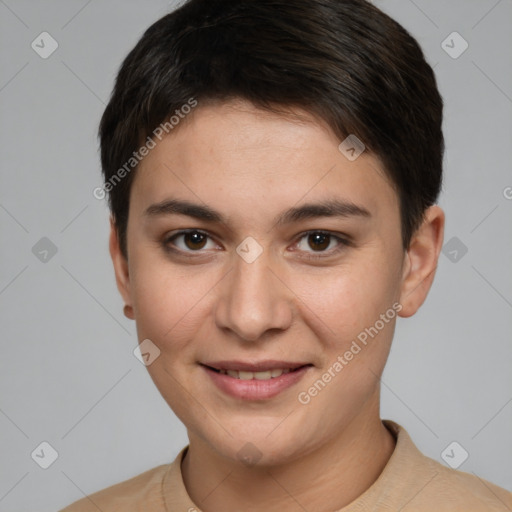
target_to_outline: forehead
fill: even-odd
[[[318,200],[337,198],[363,205],[375,214],[397,208],[397,198],[378,158],[365,151],[354,161],[348,159],[339,149],[341,140],[321,121],[304,112],[299,112],[300,118],[290,115],[281,115],[261,110],[248,103],[232,102],[223,104],[198,106],[189,116],[183,119],[177,130],[163,137],[142,161],[137,170],[132,186],[131,205],[140,212],[150,204],[163,201],[169,196],[185,198],[214,205],[219,209],[245,212],[246,217],[260,218],[285,206]]]

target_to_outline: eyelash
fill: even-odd
[[[297,243],[301,241],[304,238],[314,234],[319,234],[326,235],[335,240],[338,244],[335,249],[328,251],[321,251],[317,254],[311,254],[307,256],[300,256],[301,258],[315,260],[328,257],[338,253],[343,250],[343,249],[352,245],[350,241],[335,234],[329,231],[319,230],[311,230],[300,234],[297,238]],[[192,233],[197,233],[212,239],[212,237],[207,233],[199,229],[188,229],[179,231],[168,237],[163,242],[163,246],[165,250],[177,254],[186,254],[190,257],[196,257],[201,255],[192,253],[202,253],[201,249],[194,251],[190,250],[186,251],[172,247],[168,245],[180,236]]]

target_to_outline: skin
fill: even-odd
[[[398,198],[378,159],[366,151],[352,162],[337,149],[340,141],[323,122],[300,111],[301,119],[262,111],[241,100],[220,104],[200,105],[175,130],[164,138],[142,161],[132,185],[127,233],[128,262],[120,252],[115,225],[111,218],[110,249],[119,290],[129,309],[127,315],[136,320],[138,339],[150,339],[162,353],[147,369],[161,394],[186,427],[191,445],[181,467],[185,485],[193,501],[204,511],[333,511],[349,504],[373,484],[392,455],[396,441],[381,422],[379,410],[380,378],[390,351],[396,316],[306,405],[296,399],[327,371],[364,329],[371,326],[395,303],[401,304],[400,317],[410,317],[423,304],[432,283],[443,240],[444,213],[437,205],[429,208],[407,251],[402,248]],[[251,361],[266,359],[307,362],[313,365],[301,381],[270,400],[250,401],[232,398],[215,387],[199,362],[236,359]],[[320,217],[277,226],[274,218],[288,208],[335,197],[367,208],[372,216]],[[226,217],[222,223],[199,220],[185,215],[144,216],[145,208],[171,197],[210,206]],[[254,262],[248,264],[235,250],[247,236],[253,237],[264,250]],[[209,234],[201,243],[182,236],[166,244],[182,251],[180,255],[164,250],[167,239],[178,231],[193,228]],[[303,232],[323,230],[351,240],[349,245],[340,245],[332,236],[321,248]],[[260,451],[260,459],[251,466],[242,463],[237,454],[249,441]]]

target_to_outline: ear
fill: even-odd
[[[426,210],[422,224],[414,233],[404,259],[400,297],[401,310],[398,314],[402,317],[409,317],[416,313],[425,300],[431,287],[435,274],[441,249],[443,244],[444,234],[445,216],[443,210],[436,204]]]
[[[130,290],[129,267],[128,262],[122,253],[120,247],[117,229],[114,221],[111,215],[110,220],[110,227],[109,250],[113,262],[117,286],[120,293],[126,305],[131,306],[132,304],[132,300]],[[134,319],[132,307],[125,308],[125,313],[130,319]]]

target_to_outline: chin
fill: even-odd
[[[285,415],[278,421],[274,418],[265,418],[273,420],[269,422],[260,422],[260,428],[254,428],[255,422],[259,421],[253,418],[244,422],[238,422],[236,426],[226,424],[226,429],[231,435],[227,434],[220,426],[216,436],[212,437],[212,430],[202,433],[203,438],[218,454],[227,459],[238,462],[249,467],[266,467],[282,465],[297,459],[315,448],[306,441],[300,426],[280,430],[276,426],[287,416]]]

